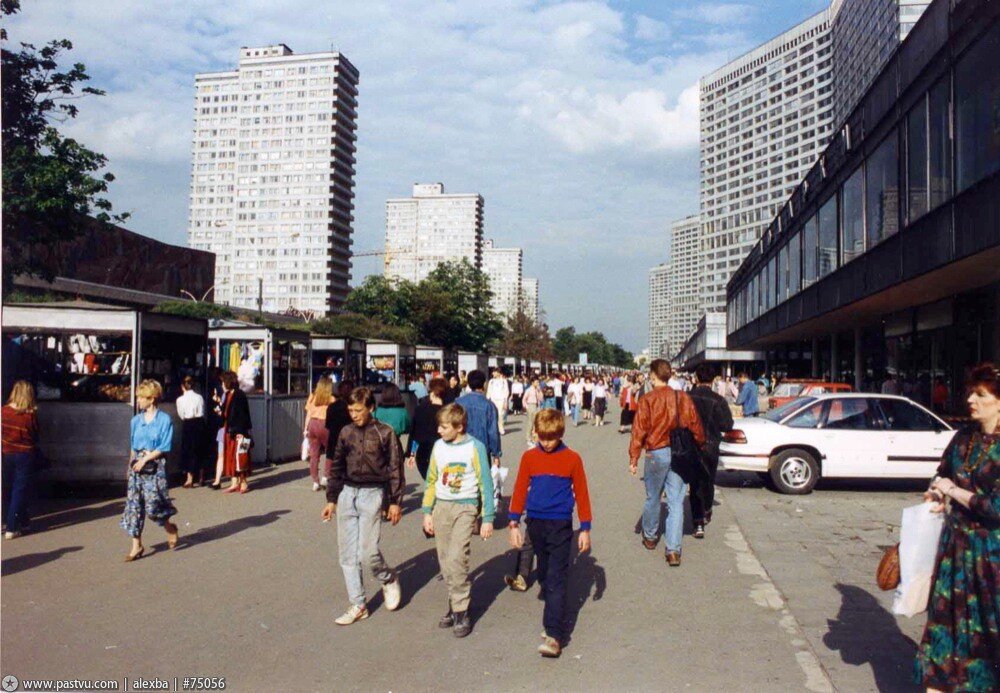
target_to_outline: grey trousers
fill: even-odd
[[[471,592],[471,583],[469,579],[471,544],[478,514],[478,506],[448,501],[437,501],[432,512],[437,553],[440,568],[448,588],[450,608],[455,612],[463,612],[468,610]]]
[[[344,575],[350,603],[363,607],[366,603],[362,567],[367,566],[381,584],[393,581],[394,573],[386,562],[379,548],[381,529],[383,496],[384,490],[380,488],[360,488],[347,485],[340,494],[337,505],[337,519],[339,559]]]

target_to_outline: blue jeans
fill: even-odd
[[[344,574],[349,599],[352,604],[364,607],[366,600],[362,572],[363,565],[368,566],[377,580],[384,585],[392,581],[394,577],[379,548],[382,521],[383,489],[357,487],[346,485],[338,497],[337,508],[337,526],[340,564]]]
[[[660,496],[665,492],[668,512],[664,532],[666,551],[680,552],[683,533],[684,503],[687,486],[680,476],[671,470],[671,451],[668,447],[647,452],[644,465],[644,480],[646,492],[646,499],[642,516],[643,536],[652,540],[658,535],[660,528]]]
[[[30,498],[32,490],[31,485],[34,468],[34,452],[19,452],[17,453],[4,453],[2,457],[3,493],[2,491],[3,513],[3,519],[8,532],[19,532],[28,521]]]
[[[580,407],[577,403],[571,406],[571,413],[574,425],[578,424],[580,412]]]

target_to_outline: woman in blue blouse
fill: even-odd
[[[140,412],[131,421],[131,452],[127,480],[127,498],[121,525],[132,538],[131,552],[124,557],[127,563],[142,557],[144,550],[141,539],[146,516],[166,529],[168,545],[172,550],[178,543],[178,527],[169,518],[178,513],[169,498],[164,456],[172,449],[173,424],[168,414],[158,410],[156,405],[163,395],[162,385],[154,380],[144,380],[136,388],[136,398]]]

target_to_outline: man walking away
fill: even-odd
[[[758,390],[756,384],[749,377],[745,371],[738,374],[740,389],[735,404],[742,407],[743,417],[756,416],[759,412]]]
[[[455,403],[459,405],[467,412],[467,434],[484,444],[493,465],[499,466],[502,453],[500,431],[498,421],[498,408],[485,397],[484,390],[486,383],[486,374],[479,370],[473,370],[468,375],[467,380],[470,392],[456,399]]]
[[[508,383],[503,373],[499,369],[493,372],[493,377],[490,381],[486,393],[487,399],[496,407],[498,414],[498,425],[500,434],[505,435],[505,425],[510,395],[510,391]]]
[[[671,567],[679,567],[681,560],[681,543],[683,532],[683,506],[688,484],[671,468],[671,434],[681,428],[687,428],[692,434],[697,445],[702,446],[706,441],[704,431],[693,402],[688,394],[672,390],[668,385],[671,374],[670,364],[661,358],[650,363],[650,374],[653,390],[639,399],[629,447],[630,461],[630,474],[637,475],[639,457],[645,448],[646,454],[643,477],[646,491],[646,500],[642,516],[643,546],[649,550],[655,550],[659,528],[661,494],[666,494],[668,513],[665,530],[666,560]]]
[[[712,385],[715,374],[713,367],[705,362],[696,369],[697,385],[690,394],[703,426],[707,442],[701,449],[702,468],[691,485],[690,499],[694,529],[694,537],[700,539],[705,536],[705,526],[711,521],[714,498],[714,484],[719,462],[719,454],[722,432],[733,430],[733,421],[731,411],[724,397],[715,392]]]

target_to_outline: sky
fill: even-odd
[[[127,228],[169,243],[186,245],[195,73],[236,69],[239,47],[285,43],[297,53],[337,50],[360,70],[354,251],[383,250],[385,200],[409,195],[414,182],[442,182],[447,192],[477,192],[485,197],[485,236],[500,245],[524,248],[524,275],[540,277],[540,300],[551,330],[570,325],[581,331],[597,330],[636,353],[647,345],[647,270],[666,259],[671,221],[698,211],[698,79],[826,7],[825,0],[762,0],[752,3],[598,0],[560,2],[556,0],[246,0],[209,3],[184,0],[23,0],[21,13],[6,23],[11,42],[40,43],[66,37],[75,45],[65,62],[84,62],[95,86],[107,94],[79,100],[80,116],[60,128],[106,156],[115,179],[109,196],[117,211],[131,212]],[[354,260],[353,283],[381,270],[381,257]]]

